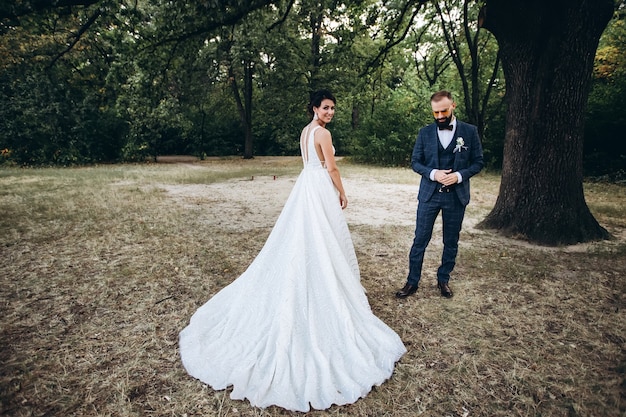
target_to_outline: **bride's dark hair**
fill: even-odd
[[[307,108],[309,115],[313,115],[313,107],[319,107],[324,99],[328,99],[332,101],[336,104],[336,100],[332,92],[326,89],[321,89],[310,93],[310,101]]]

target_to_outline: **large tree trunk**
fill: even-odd
[[[594,58],[600,36],[612,16],[614,5],[612,0],[569,0],[547,1],[487,0],[483,26],[494,34],[498,41],[506,80],[507,112],[503,167],[500,191],[494,208],[481,224],[483,228],[497,229],[506,234],[527,239],[536,243],[550,245],[570,244],[587,241],[609,238],[608,232],[599,225],[589,210],[584,198],[582,163],[584,113],[589,91]]]

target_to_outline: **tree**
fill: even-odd
[[[228,74],[228,78],[237,107],[244,133],[244,142],[243,159],[252,159],[254,152],[254,143],[252,131],[253,93],[253,80],[256,56],[258,56],[258,52],[251,41],[252,37],[248,38],[241,32],[241,36],[244,40],[241,46],[237,48],[232,47],[235,42],[234,38],[236,30],[233,28],[228,42],[228,61],[227,66]],[[236,69],[240,64],[242,68],[243,90],[243,101],[242,99],[239,84],[240,77],[236,74]],[[232,50],[237,49],[238,53]]]
[[[502,177],[499,195],[492,211],[480,224],[483,228],[496,229],[508,235],[525,238],[536,243],[550,245],[568,244],[610,238],[609,233],[597,223],[586,204],[583,191],[583,140],[584,118],[595,54],[601,34],[611,18],[615,6],[613,0],[561,0],[555,1],[531,0],[523,2],[511,0],[487,0],[483,12],[482,26],[494,34],[499,44],[503,68],[506,79],[507,114]]]

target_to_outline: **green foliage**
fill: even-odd
[[[354,153],[354,160],[362,162],[388,166],[410,166],[410,159],[418,130],[423,126],[432,122],[432,117],[429,113],[428,95],[424,94],[418,97],[403,90],[396,90],[391,93],[389,97],[376,106],[375,110],[364,122],[361,128],[355,131],[357,138]]]
[[[481,125],[487,166],[497,169],[501,166],[504,131],[504,81],[499,70],[491,80],[498,46],[485,30],[475,37],[477,8],[470,4],[470,22],[463,22],[459,10],[461,0],[446,0],[438,11],[433,3],[403,1],[295,2],[287,14],[287,1],[178,2],[106,1],[70,9],[50,9],[21,16],[16,22],[0,22],[0,164],[65,165],[122,161],[142,161],[164,154],[243,155],[245,130],[237,98],[250,113],[254,155],[297,155],[300,129],[309,121],[306,110],[309,92],[317,88],[331,88],[338,99],[336,117],[330,127],[338,155],[348,155],[359,161],[384,165],[407,165],[418,129],[431,122],[428,98],[433,91],[444,88],[454,92],[460,118]],[[626,90],[623,18],[618,14],[605,33],[598,52],[585,138],[585,170],[592,175],[614,170],[624,163],[623,127]],[[244,101],[244,62],[252,63],[252,92],[250,104]],[[447,43],[441,20],[447,22],[452,48]],[[470,43],[479,50],[477,57],[472,57]],[[489,98],[483,101],[490,84],[492,89]],[[391,41],[398,41],[394,47],[385,49]]]
[[[496,113],[492,116],[481,137],[481,141],[483,148],[485,167],[494,170],[500,170],[502,166],[505,130],[505,116],[502,111]]]
[[[623,138],[626,122],[626,21],[621,14],[616,14],[615,18],[609,23],[596,54],[593,81],[588,103],[587,118],[585,128],[584,155],[584,167],[586,175],[597,176],[616,173],[621,170],[622,174],[626,165],[626,142]]]
[[[14,76],[4,84],[0,98],[3,104],[0,108],[0,118],[2,125],[0,137],[0,148],[11,150],[11,160],[19,164],[44,164],[71,165],[88,163],[100,160],[118,160],[120,146],[119,133],[123,131],[123,124],[109,108],[103,105],[98,94],[83,88],[79,82],[66,83],[57,78],[57,74],[32,71]]]

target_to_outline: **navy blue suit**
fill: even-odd
[[[408,284],[417,286],[421,277],[421,272],[425,250],[432,236],[433,227],[438,213],[442,213],[444,247],[440,266],[437,272],[437,278],[440,283],[447,283],[455,264],[461,227],[466,207],[470,199],[470,178],[480,172],[484,165],[482,147],[476,126],[471,125],[457,120],[453,139],[445,150],[439,142],[437,125],[434,123],[420,129],[414,147],[411,163],[413,170],[422,176],[419,188],[415,235],[409,256],[409,273],[407,279]],[[443,185],[430,179],[430,174],[433,169],[451,169],[461,175],[463,181],[441,191]],[[463,142],[460,149],[454,150],[460,142]]]

